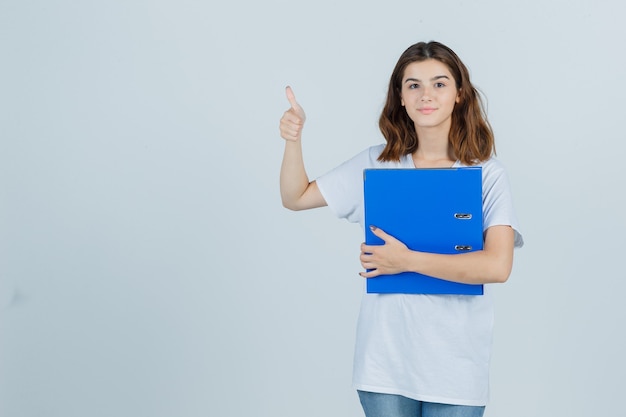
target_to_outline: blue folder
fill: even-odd
[[[381,239],[374,235],[369,226],[374,225],[400,240],[412,250],[444,254],[456,254],[483,249],[482,192],[482,169],[478,166],[457,168],[410,169],[364,169],[365,241],[368,245],[380,245],[384,243]],[[367,293],[448,294],[483,295],[483,286],[452,282],[412,272],[405,272],[400,274],[379,276],[367,280]]]

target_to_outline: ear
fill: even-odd
[[[455,101],[457,104],[460,103],[461,99],[461,89],[459,89],[457,93],[457,95]]]

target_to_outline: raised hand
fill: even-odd
[[[285,112],[280,120],[280,133],[282,138],[289,141],[298,141],[301,139],[302,131],[306,118],[305,112],[297,102],[291,87],[287,86],[286,89],[286,95],[291,107]]]

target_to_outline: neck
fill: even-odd
[[[419,129],[418,132],[419,143],[418,148],[412,155],[415,166],[420,168],[437,167],[450,167],[456,161],[448,137],[448,131],[439,132],[428,129]]]

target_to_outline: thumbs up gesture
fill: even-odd
[[[283,115],[280,121],[280,129],[281,137],[286,140],[295,142],[301,140],[302,131],[306,117],[305,113],[302,107],[299,105],[291,88],[289,85],[286,89],[286,96],[291,106]]]

